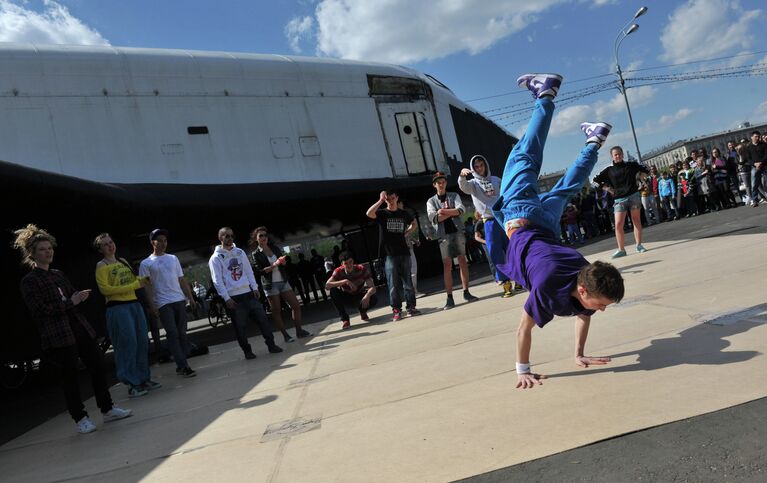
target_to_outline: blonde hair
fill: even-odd
[[[50,242],[53,247],[56,247],[56,239],[49,233],[45,230],[40,228],[33,224],[28,224],[25,228],[19,229],[14,231],[15,239],[12,245],[14,249],[20,250],[22,254],[22,262],[31,267],[35,267],[33,256],[37,243],[45,241]]]
[[[93,241],[93,247],[98,251],[102,250],[101,249],[101,244],[105,238],[111,238],[110,234],[106,232],[105,232],[96,236]]]

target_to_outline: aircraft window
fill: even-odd
[[[412,128],[408,125],[403,128],[404,133],[409,135],[410,134],[412,133]]]
[[[189,135],[194,135],[209,134],[209,131],[207,126],[190,126],[186,129]]]

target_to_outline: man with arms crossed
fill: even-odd
[[[530,90],[536,99],[533,114],[526,131],[509,155],[503,175],[500,198],[493,207],[493,214],[509,236],[506,262],[497,267],[511,279],[521,282],[530,292],[524,307],[517,335],[517,388],[532,388],[545,377],[531,372],[530,355],[533,326],[543,327],[555,316],[576,316],[575,363],[582,367],[605,364],[611,360],[606,357],[585,357],[585,346],[592,314],[597,310],[603,311],[609,304],[620,301],[624,292],[623,280],[617,269],[608,263],[600,262],[589,263],[575,250],[560,243],[560,218],[567,201],[579,192],[597,161],[597,153],[612,126],[604,123],[584,123],[580,126],[587,136],[586,145],[576,160],[550,192],[539,195],[537,181],[542,165],[542,154],[554,110],[554,101],[563,77],[553,74],[529,74],[518,78],[518,84]]]
[[[428,200],[426,204],[428,218],[431,222],[438,240],[443,264],[443,278],[447,296],[445,310],[452,308],[455,304],[452,293],[453,289],[453,257],[458,259],[464,299],[467,303],[478,299],[469,292],[469,274],[465,251],[466,243],[465,238],[464,225],[460,218],[465,211],[460,195],[446,190],[447,184],[446,176],[440,172],[436,172],[432,180],[432,184],[436,191],[435,195]]]

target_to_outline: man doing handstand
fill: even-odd
[[[598,261],[590,264],[577,250],[560,244],[560,218],[567,201],[580,191],[597,161],[597,153],[612,127],[605,123],[582,123],[581,128],[587,136],[586,144],[573,164],[550,192],[539,195],[537,183],[542,164],[542,154],[554,111],[554,101],[563,77],[555,74],[528,74],[518,78],[519,87],[528,88],[536,99],[533,113],[525,133],[510,153],[503,173],[500,197],[493,207],[493,213],[509,238],[505,263],[497,267],[511,279],[522,283],[529,292],[517,333],[517,388],[531,388],[545,377],[530,371],[530,354],[533,326],[542,327],[555,317],[576,315],[575,363],[583,367],[606,364],[611,360],[607,357],[587,357],[584,353],[591,317],[597,310],[602,311],[609,305],[620,301],[624,294],[623,280],[617,269],[610,264]]]

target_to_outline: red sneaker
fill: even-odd
[[[401,320],[402,316],[401,310],[397,309],[393,309],[393,321],[397,321]]]
[[[348,329],[350,326],[350,321],[348,320],[343,320],[342,323],[342,330]]]

